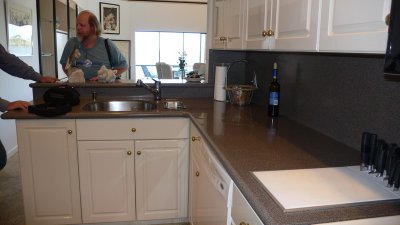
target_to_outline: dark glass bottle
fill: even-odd
[[[273,74],[273,79],[269,86],[268,106],[268,115],[271,117],[277,117],[279,114],[280,94],[280,84],[278,83],[277,76],[278,71],[277,67],[277,63],[274,63]]]

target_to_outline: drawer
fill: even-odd
[[[129,119],[125,118],[123,119],[80,119],[76,120],[77,132],[77,140],[121,140],[144,139],[174,139],[189,138],[189,120],[186,118],[141,118]]]

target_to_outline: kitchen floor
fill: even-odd
[[[19,161],[18,154],[16,154],[9,159],[8,160],[7,165],[0,172],[0,225],[25,225],[21,185]],[[180,223],[178,224],[167,224],[170,225],[189,225],[189,223]]]

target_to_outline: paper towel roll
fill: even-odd
[[[221,85],[225,86],[226,82],[227,70],[227,66],[216,66],[215,75],[215,85]]]
[[[227,66],[221,65],[217,65],[215,71],[215,76],[214,95],[214,99],[218,101],[226,101],[226,91],[224,88],[226,84],[227,68]]]

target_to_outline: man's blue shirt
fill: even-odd
[[[108,42],[111,58],[111,63],[110,63],[107,52],[105,44],[105,39],[99,36],[94,47],[89,49],[85,48],[78,38],[74,37],[69,39],[64,48],[64,50],[60,60],[61,65],[66,65],[68,58],[75,48],[79,49],[80,57],[75,61],[73,61],[72,66],[83,70],[85,79],[89,79],[97,75],[97,72],[103,64],[109,69],[114,68],[127,68],[128,66],[127,62],[125,58],[121,53],[114,43],[108,38]]]

